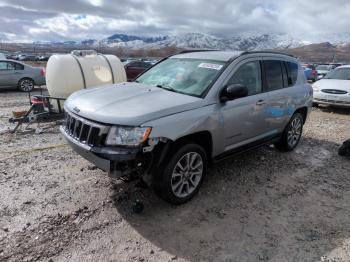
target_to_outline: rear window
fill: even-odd
[[[292,86],[296,83],[298,75],[298,65],[297,63],[289,62],[285,62],[287,70],[288,80],[288,86]]]

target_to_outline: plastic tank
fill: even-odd
[[[52,55],[48,61],[46,69],[46,84],[50,97],[66,98],[74,92],[81,89],[101,86],[109,84],[125,82],[127,80],[124,67],[119,58],[113,55],[105,55],[99,54],[92,50],[80,50],[76,51],[73,51],[69,54]]]

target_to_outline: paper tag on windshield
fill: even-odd
[[[202,63],[198,65],[198,67],[203,68],[211,69],[216,70],[220,70],[222,67],[222,65],[210,63]]]

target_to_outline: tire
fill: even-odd
[[[338,154],[341,156],[348,157],[350,157],[350,139],[348,140],[347,140],[340,146],[338,150]]]
[[[166,163],[157,176],[155,176],[156,181],[155,182],[156,187],[155,188],[156,192],[161,198],[170,203],[176,205],[184,204],[193,198],[198,192],[207,171],[207,156],[205,150],[200,146],[196,144],[185,144],[170,152],[171,155],[165,160]]]
[[[313,102],[312,106],[315,107],[319,107],[319,105],[320,104],[316,103]]]
[[[303,126],[304,119],[301,113],[295,113],[292,117],[284,130],[282,135],[279,141],[275,143],[275,147],[280,150],[282,151],[286,151],[286,152],[294,150],[298,144],[300,140],[302,134]]]
[[[21,91],[26,92],[31,92],[34,88],[35,84],[33,80],[28,78],[23,78],[25,79],[21,79],[18,84],[18,87]]]

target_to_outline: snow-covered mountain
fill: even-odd
[[[58,42],[52,42],[51,45],[83,45],[87,47],[125,47],[133,49],[150,48],[158,48],[174,46],[181,48],[200,48],[207,49],[230,50],[252,50],[275,49],[283,49],[294,48],[310,44],[328,42],[334,45],[342,45],[350,43],[350,33],[339,33],[319,35],[293,36],[285,34],[236,35],[232,35],[218,36],[201,33],[185,33],[181,34],[164,36],[153,36],[149,37],[123,34],[115,34],[105,39],[99,40],[90,39],[76,42],[72,41]],[[40,42],[43,43],[48,44],[48,42]],[[36,44],[40,44],[38,41]]]

